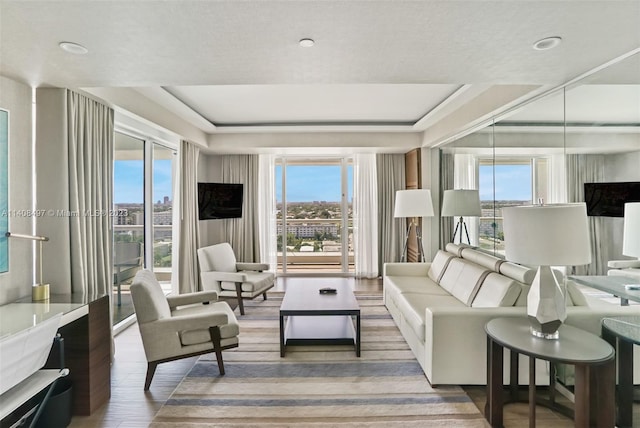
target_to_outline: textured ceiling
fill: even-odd
[[[190,121],[206,132],[219,132],[209,124],[302,124],[316,123],[353,124],[416,123],[443,103],[449,103],[458,88],[521,84],[555,86],[640,46],[640,1],[510,1],[365,1],[4,1],[0,2],[0,73],[36,86],[49,85],[75,88],[130,87],[140,92],[162,91],[167,108],[175,112],[176,96],[186,110],[194,110],[206,121]],[[557,49],[543,52],[531,49],[532,42],[548,36],[561,36],[564,41]],[[89,48],[87,56],[73,56],[57,48],[60,41],[75,41]],[[297,42],[307,36],[316,40],[314,48],[301,48]]]

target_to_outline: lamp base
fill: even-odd
[[[559,339],[559,333],[556,329],[556,331],[552,333],[548,333],[538,330],[533,326],[531,326],[530,329],[531,334],[536,337],[549,340],[554,340]]]
[[[564,296],[550,267],[548,266],[540,266],[532,283],[527,298],[527,312],[529,320],[531,324],[531,333],[537,337],[547,339],[558,339],[558,330],[566,318],[566,309]]]
[[[32,301],[42,301],[49,300],[50,297],[49,284],[37,284],[32,287]]]

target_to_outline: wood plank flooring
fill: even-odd
[[[110,401],[92,415],[85,417],[73,417],[70,428],[140,428],[147,427],[157,412],[196,361],[196,357],[159,365],[149,391],[143,391],[143,387],[147,364],[137,325],[132,325],[115,337],[115,358],[111,368],[112,388]],[[515,428],[528,426],[528,403],[515,403],[504,407],[504,428]],[[537,427],[561,428],[574,426],[572,420],[543,407],[536,407]],[[352,278],[326,278],[327,286],[341,282],[351,283],[355,290],[366,291],[382,291],[382,280],[356,280]],[[470,386],[463,388],[482,412],[486,399],[485,386]],[[306,281],[303,277],[278,278],[274,290],[286,291],[287,285]],[[640,426],[640,404],[634,404],[634,422]]]

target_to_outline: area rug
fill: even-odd
[[[150,426],[156,428],[175,427],[397,427],[487,427],[481,414],[466,393],[458,386],[432,388],[383,304],[381,295],[356,293],[362,312],[362,354],[357,358],[352,346],[288,346],[285,359],[280,357],[278,312],[283,293],[270,293],[266,301],[259,299],[246,303],[246,316],[239,316],[241,334],[239,348],[223,352],[227,375],[219,376],[214,357],[210,354],[201,357],[156,415]]]

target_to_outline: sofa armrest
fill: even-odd
[[[608,262],[608,267],[611,268],[617,269],[636,268],[640,268],[640,260],[612,260]]]
[[[492,319],[500,317],[526,317],[526,307],[473,308],[469,307],[434,307],[425,309],[425,373],[432,385],[445,384],[486,384],[486,338],[485,325]],[[474,361],[473,365],[468,363]]]
[[[410,263],[385,263],[383,267],[383,272],[384,276],[426,276],[431,264],[430,262],[424,263]]]
[[[201,277],[203,282],[215,281],[226,282],[237,282],[242,283],[247,281],[247,277],[246,274],[239,272],[220,272],[210,271],[208,272],[201,272]]]
[[[167,296],[167,300],[171,309],[173,309],[179,306],[188,305],[196,303],[213,302],[218,301],[218,293],[215,291],[200,291],[202,292],[187,293],[178,295],[174,295]]]
[[[255,263],[241,262],[237,262],[236,265],[236,269],[239,271],[266,271],[269,269],[269,265],[264,263]]]

